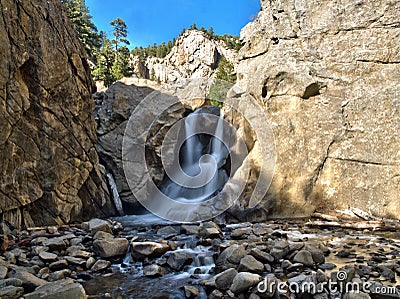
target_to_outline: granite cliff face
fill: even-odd
[[[0,217],[18,226],[26,226],[60,224],[77,221],[97,215],[110,215],[115,211],[109,200],[108,190],[98,164],[98,158],[95,147],[96,139],[96,132],[92,114],[93,108],[92,92],[94,88],[84,50],[62,9],[58,1],[33,0],[21,1],[4,0],[0,4],[0,130]]]
[[[262,10],[255,21],[242,28],[241,37],[245,44],[240,53],[240,62],[238,68],[238,84],[254,96],[263,107],[274,129],[277,154],[277,165],[272,185],[260,208],[264,208],[266,214],[276,216],[307,216],[315,210],[329,211],[351,207],[359,208],[378,216],[399,217],[400,163],[400,1],[377,1],[352,0],[344,2],[332,1],[310,1],[294,0],[286,1],[262,0]]]
[[[150,79],[164,83],[173,83],[183,79],[208,78],[212,77],[216,72],[220,60],[222,56],[235,65],[238,60],[236,51],[228,48],[224,42],[219,40],[211,40],[204,32],[196,30],[187,30],[177,38],[175,45],[170,52],[165,58],[148,58],[143,62],[140,61],[139,57],[135,56],[131,58],[131,65],[136,75],[142,78]]]

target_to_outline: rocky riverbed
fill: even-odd
[[[310,228],[302,221],[274,221],[263,223],[218,224],[214,222],[190,225],[169,223],[150,216],[129,216],[110,220],[93,219],[80,225],[40,228],[19,232],[2,224],[3,234],[10,236],[2,241],[3,252],[0,257],[0,298],[56,298],[185,298],[374,298],[399,298],[400,284],[398,278],[400,271],[400,232],[378,232],[337,228],[331,229]]]

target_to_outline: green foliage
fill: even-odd
[[[226,98],[226,96],[229,90],[232,86],[232,83],[220,80],[215,80],[210,89],[209,97],[210,99],[210,104],[213,106],[217,106],[222,109],[223,103],[223,102]]]
[[[112,25],[113,29],[113,34],[114,38],[112,41],[113,46],[114,44],[115,50],[115,58],[116,62],[118,60],[119,50],[118,50],[121,45],[121,44],[130,45],[130,43],[127,39],[128,32],[127,30],[127,26],[124,20],[118,17],[118,18],[109,23]]]
[[[115,56],[113,48],[111,41],[106,38],[102,47],[97,57],[97,66],[95,70],[93,70],[92,75],[96,81],[104,81],[104,86],[109,87],[116,79],[113,72],[113,68],[115,61]]]
[[[74,28],[77,32],[80,40],[84,46],[87,53],[90,59],[94,61],[96,60],[96,56],[102,44],[101,36],[98,32],[97,28],[93,22],[92,18],[86,5],[84,0],[60,0],[64,5],[66,11],[71,21]]]
[[[132,70],[129,64],[130,53],[129,49],[125,46],[119,47],[117,51],[114,49],[115,43],[104,36],[104,42],[102,47],[98,55],[97,66],[92,73],[95,80],[99,81],[103,81],[105,86],[108,87],[117,80],[118,80],[124,77],[128,77],[132,75]]]
[[[217,72],[217,79],[223,80],[231,83],[235,83],[237,78],[237,76],[236,76],[233,64],[227,60],[224,56],[222,56],[219,62]]]
[[[159,45],[158,46],[155,42],[151,47],[150,45],[145,48],[141,47],[136,47],[131,51],[132,55],[137,56],[143,61],[148,57],[152,57],[163,58],[170,52],[173,47],[175,43],[175,39],[171,40],[173,41],[168,41],[168,43],[163,42]]]

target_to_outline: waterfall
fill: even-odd
[[[229,152],[221,140],[223,139],[223,115],[219,112],[220,115],[213,136],[203,136],[200,134],[195,134],[199,125],[199,118],[188,116],[185,120],[184,125],[185,141],[181,149],[183,154],[180,165],[184,173],[190,177],[177,176],[178,184],[169,178],[163,185],[162,192],[169,197],[180,202],[198,202],[205,201],[218,193],[223,187],[229,178],[224,168]],[[197,176],[201,171],[202,175],[196,178],[196,184],[202,186],[197,188],[192,188],[188,187],[193,176]],[[197,116],[201,113],[204,115],[204,120],[206,123],[208,113],[204,113],[202,107],[191,114]]]
[[[125,214],[123,210],[122,203],[120,199],[116,184],[114,179],[111,173],[107,173],[106,175],[108,180],[109,185],[112,192],[112,197],[116,208],[118,212],[121,216],[125,215]]]

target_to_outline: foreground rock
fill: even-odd
[[[39,287],[32,293],[24,295],[24,299],[50,299],[54,298],[65,299],[82,299],[86,298],[86,294],[84,288],[80,284],[72,282],[74,280],[66,279],[68,280],[63,280],[52,283],[48,283],[43,285]]]
[[[0,166],[0,218],[8,221],[17,227],[27,227],[68,223],[72,221],[80,221],[96,215],[111,215],[115,211],[108,197],[108,190],[99,167],[97,154],[95,149],[96,133],[92,113],[93,109],[92,94],[94,87],[92,82],[85,52],[59,1],[29,0],[23,1],[1,1],[0,8],[3,13],[0,17],[0,128],[0,158],[2,162]]]
[[[124,238],[116,238],[114,239],[95,240],[93,244],[95,253],[101,257],[104,258],[109,258],[121,256],[125,255],[126,252],[129,244],[128,240]]]

